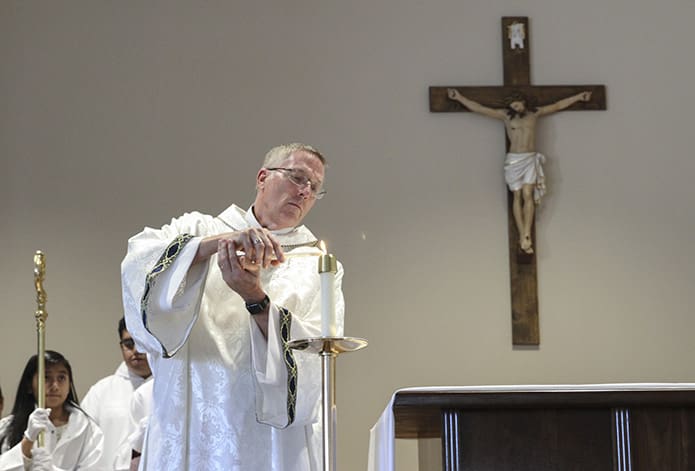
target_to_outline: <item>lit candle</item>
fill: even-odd
[[[321,333],[322,337],[337,337],[337,329],[335,315],[335,299],[334,295],[335,277],[337,270],[337,261],[334,255],[326,253],[325,243],[321,242],[322,255],[319,256],[318,270],[321,281]]]

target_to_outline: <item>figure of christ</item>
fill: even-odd
[[[506,99],[507,106],[503,108],[491,108],[483,105],[464,96],[455,88],[449,88],[447,94],[449,99],[459,102],[471,111],[503,121],[509,141],[509,148],[505,161],[505,180],[513,196],[513,215],[519,235],[519,242],[521,250],[526,253],[534,253],[531,234],[536,206],[545,192],[544,175],[542,165],[546,158],[535,150],[535,132],[538,117],[561,111],[580,101],[587,102],[591,99],[591,92],[587,91],[562,99],[550,104],[536,107],[530,102],[530,98],[516,92]]]

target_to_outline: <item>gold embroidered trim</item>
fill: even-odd
[[[291,322],[292,318],[291,314],[286,308],[280,307],[280,313],[279,320],[283,351],[284,362],[287,369],[287,408],[288,420],[286,427],[293,423],[295,418],[296,410],[298,379],[298,371],[292,350],[289,346],[291,327]]]
[[[145,329],[154,336],[148,327],[147,320],[147,315],[146,311],[150,296],[151,290],[158,275],[165,271],[174,261],[181,252],[183,248],[194,236],[189,234],[183,234],[178,236],[169,244],[152,269],[146,276],[145,288],[141,303],[141,313]],[[167,358],[171,356],[160,342],[164,358]]]

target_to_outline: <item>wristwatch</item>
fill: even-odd
[[[270,302],[269,296],[265,295],[263,299],[259,302],[246,303],[246,308],[250,314],[254,315],[262,313],[266,309]]]

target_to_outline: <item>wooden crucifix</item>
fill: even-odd
[[[535,237],[535,209],[545,189],[542,164],[546,158],[535,149],[536,118],[562,110],[606,110],[605,86],[600,85],[532,86],[530,80],[530,37],[527,17],[502,17],[502,37],[504,69],[504,86],[434,86],[429,88],[430,112],[460,112],[471,111],[501,120],[505,123],[507,155],[504,164],[505,179],[508,186],[508,216],[513,345],[540,345],[538,314],[537,275]]]

